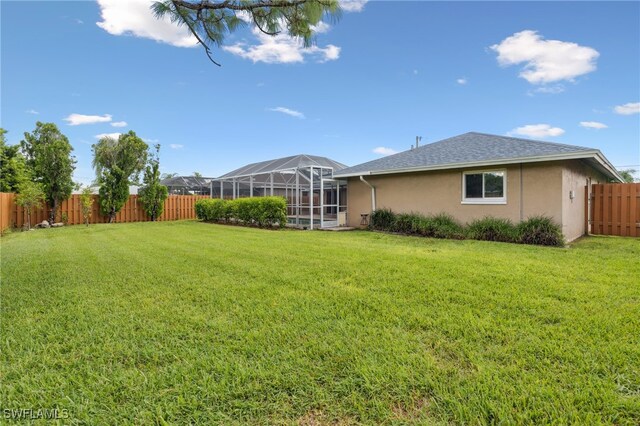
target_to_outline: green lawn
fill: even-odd
[[[469,241],[446,241],[361,232],[271,231],[185,221],[175,222],[80,226],[12,234],[2,238],[0,408],[66,409],[71,417],[63,422],[102,424],[390,424],[542,424],[640,424],[640,239],[590,237],[564,249]]]

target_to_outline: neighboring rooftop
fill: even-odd
[[[467,133],[424,145],[417,148],[343,169],[333,175],[337,177],[343,177],[374,174],[383,174],[473,166],[558,160],[576,158],[591,159],[602,172],[615,179],[619,178],[615,169],[606,159],[599,150],[585,147],[541,141],[473,132]]]
[[[170,178],[162,179],[160,184],[170,187],[208,187],[212,178],[191,176],[176,176]]]
[[[161,180],[161,184],[167,186],[169,194],[180,195],[210,195],[211,192],[210,187],[212,178],[191,176],[178,176],[169,178]]]
[[[329,167],[336,171],[344,169],[348,166],[325,157],[301,154],[298,155],[286,157],[249,164],[221,176],[216,179],[223,179],[239,177],[245,177],[250,175],[263,174],[268,174],[273,172],[277,172],[293,170],[297,168],[305,168],[310,166]]]

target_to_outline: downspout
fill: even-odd
[[[372,206],[371,210],[372,212],[376,210],[376,194],[375,187],[365,180],[363,176],[359,176],[360,180],[361,181],[371,188],[371,206]]]

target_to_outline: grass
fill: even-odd
[[[474,241],[450,241],[362,232],[272,231],[185,221],[82,226],[12,234],[2,238],[1,277],[0,408],[66,409],[70,417],[64,423],[119,424],[543,424],[640,424],[640,244],[637,239],[591,237],[563,249]]]

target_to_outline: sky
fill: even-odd
[[[315,45],[305,50],[300,42],[283,35],[269,38],[247,27],[227,37],[223,46],[213,48],[213,56],[222,66],[213,65],[185,29],[153,18],[147,0],[102,0],[94,1],[1,1],[0,125],[7,130],[9,143],[18,143],[37,121],[54,122],[69,139],[77,159],[76,180],[87,184],[93,180],[91,145],[101,136],[133,130],[150,144],[161,144],[161,171],[189,175],[196,171],[212,178],[251,162],[304,153],[325,156],[350,166],[408,149],[419,135],[423,144],[471,131],[536,139],[599,148],[617,168],[640,168],[640,2],[458,2],[352,1],[344,4],[345,11],[339,20],[318,25]]]

